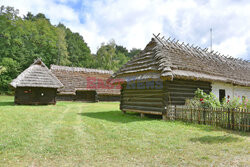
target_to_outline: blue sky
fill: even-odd
[[[57,24],[61,22],[75,32],[79,32],[84,38],[94,54],[102,42],[107,42],[113,38],[117,44],[125,46],[129,49],[134,47],[143,49],[152,37],[153,33],[157,34],[160,33],[166,37],[170,36],[183,42],[205,47],[209,47],[210,39],[209,29],[213,27],[213,49],[223,54],[250,60],[250,1],[248,0],[165,0],[1,0],[1,5],[12,6],[20,10],[20,15],[25,14],[29,11],[35,14],[40,12],[45,14],[50,19],[53,24]]]

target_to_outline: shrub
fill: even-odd
[[[240,97],[233,97],[231,100],[229,95],[228,97],[223,99],[222,103],[220,103],[217,97],[212,93],[207,94],[202,90],[198,88],[195,92],[195,97],[191,99],[186,99],[186,101],[185,105],[190,107],[194,107],[211,108],[221,107],[233,109],[234,108],[239,108],[250,109],[250,100],[246,99],[248,98],[244,98],[243,97],[242,102]]]
[[[240,98],[238,97],[233,97],[231,100],[230,97],[228,97],[226,98],[228,99],[224,98],[222,103],[222,107],[227,108],[237,108],[241,107]]]
[[[208,94],[207,94],[202,90],[198,88],[195,92],[195,99],[198,99],[200,102],[200,106],[204,108],[212,108],[219,107],[221,106],[219,101],[217,97],[212,93],[211,92]]]

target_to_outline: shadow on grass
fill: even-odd
[[[96,112],[82,113],[78,113],[79,115],[86,116],[92,118],[94,118],[108,121],[112,122],[125,123],[141,121],[146,121],[150,120],[150,119],[146,117],[142,119],[142,118],[139,117],[139,114],[135,113],[128,113],[124,114],[120,111],[107,111],[103,112]]]
[[[0,106],[14,106],[15,105],[14,102],[0,102]]]
[[[198,142],[206,144],[211,144],[224,143],[228,143],[240,141],[242,139],[240,139],[236,137],[228,136],[205,136],[201,137],[191,138],[190,141],[194,142]]]

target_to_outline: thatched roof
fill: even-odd
[[[58,90],[59,94],[64,95],[75,95],[77,90],[78,91],[91,90],[95,90],[98,94],[115,95],[120,94],[120,89],[114,88],[115,89],[109,87],[113,86],[110,83],[106,83],[107,79],[109,79],[113,73],[113,71],[95,69],[91,69],[78,67],[69,67],[65,66],[51,65],[51,72],[63,83],[64,87]],[[104,84],[108,84],[107,88],[103,88],[102,85],[102,81]],[[94,87],[92,86],[95,85]]]
[[[92,69],[88,68],[76,67],[60,66],[56,65],[51,65],[51,70],[55,71],[56,70],[61,71],[59,70],[70,72],[76,72],[91,73],[104,74],[108,74],[112,75],[113,73],[113,71],[109,70]]]
[[[173,40],[161,38],[160,39],[159,35],[153,38],[147,45],[145,49],[137,55],[135,56],[116,73],[111,78],[122,79],[126,82],[130,80],[143,80],[154,79],[173,80],[174,78],[179,79],[186,79],[206,81],[218,81],[235,84],[237,85],[250,86],[250,62],[243,60],[224,56],[217,53],[206,51],[209,49],[202,49],[196,46],[196,47]],[[116,83],[116,80],[113,80],[112,83]]]
[[[59,88],[63,87],[63,85],[51,72],[41,60],[42,59],[37,59],[31,66],[24,71],[15,79],[10,83],[11,86],[15,88],[18,87],[35,87],[54,88]]]

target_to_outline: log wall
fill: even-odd
[[[75,101],[76,99],[76,95],[70,94],[57,94],[56,99],[58,101]]]
[[[203,90],[208,94],[211,90],[211,84],[208,82],[197,81],[187,80],[176,80],[172,81],[154,81],[136,82],[132,82],[122,85],[120,109],[124,111],[130,111],[147,113],[151,114],[155,114],[164,115],[167,111],[167,107],[170,105],[184,105],[187,98],[193,98],[195,94],[195,91],[199,88]]]
[[[112,95],[98,94],[98,101],[120,101],[120,95]]]
[[[84,101],[93,102],[97,102],[98,100],[97,96],[97,92],[95,91],[76,91],[76,101]]]
[[[195,93],[195,92],[198,88],[202,89],[205,93],[207,93],[211,92],[211,83],[209,82],[198,81],[188,80],[176,80],[172,81],[166,81],[166,94],[168,101],[168,105],[183,105],[185,104],[185,100],[189,98],[189,99],[194,97]]]
[[[157,114],[161,115],[164,109],[163,101],[163,97],[164,93],[162,88],[158,89],[154,89],[153,87],[147,87],[146,83],[140,82],[140,83],[133,84],[135,83],[130,83],[122,85],[120,109],[124,111],[145,112],[143,113],[153,114]],[[162,84],[163,86],[163,81]]]
[[[56,90],[58,89],[48,88],[37,88],[21,87],[17,87],[15,91],[15,104],[19,104],[34,105],[38,105],[55,104],[56,102],[56,98],[55,100],[56,94]]]

